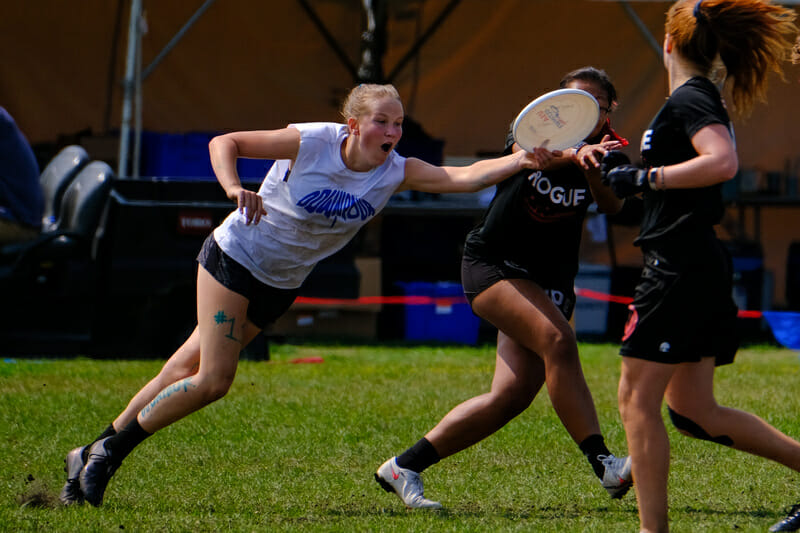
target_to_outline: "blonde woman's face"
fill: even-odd
[[[370,111],[357,119],[350,133],[358,136],[362,153],[369,159],[370,163],[378,165],[383,163],[402,137],[402,124],[404,116],[404,112],[402,104],[394,98],[386,97],[374,101]]]

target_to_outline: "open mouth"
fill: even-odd
[[[391,150],[392,146],[392,144],[390,143],[385,143],[381,145],[381,149],[386,153],[387,153]]]

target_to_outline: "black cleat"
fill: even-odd
[[[107,437],[94,443],[90,448],[88,458],[84,467],[80,474],[80,488],[86,501],[96,507],[101,505],[103,500],[104,492],[110,479],[119,467],[119,463],[113,459],[111,452],[105,446],[105,442],[111,437]]]
[[[800,502],[791,508],[786,518],[770,527],[769,532],[791,532],[800,530]]]
[[[81,490],[79,477],[84,465],[83,455],[86,445],[72,450],[66,454],[64,471],[67,473],[67,480],[59,496],[59,500],[65,505],[82,504],[85,499]]]

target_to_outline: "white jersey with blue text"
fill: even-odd
[[[358,230],[383,208],[404,178],[405,158],[392,151],[382,165],[366,172],[357,172],[346,168],[341,156],[341,146],[348,134],[346,125],[333,123],[304,123],[289,125],[299,130],[302,139],[293,167],[290,160],[276,160],[258,190],[267,213],[258,224],[245,225],[245,216],[234,210],[214,232],[214,237],[223,251],[247,269],[259,281],[279,289],[292,289],[300,286],[317,263],[341,249],[354,237]]]

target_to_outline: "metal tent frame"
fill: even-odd
[[[178,43],[181,39],[216,0],[206,0],[178,31],[146,68],[142,69],[141,42],[144,31],[143,0],[131,0],[125,71],[123,82],[123,98],[117,176],[139,178],[139,162],[141,150],[142,120],[142,83]],[[327,44],[331,48],[354,79],[363,82],[390,82],[410,60],[416,56],[424,45],[462,0],[450,0],[428,29],[423,33],[393,69],[388,77],[384,78],[381,61],[385,48],[385,30],[388,0],[362,0],[367,22],[367,26],[362,36],[363,49],[361,66],[355,67],[336,41],[307,0],[297,0],[316,27]],[[128,173],[128,160],[132,160],[132,173]],[[131,156],[131,140],[133,145],[133,153]]]
[[[122,177],[139,177],[139,159],[141,148],[142,120],[142,83],[178,43],[197,21],[211,6],[216,0],[205,0],[202,4],[150,63],[142,69],[141,42],[144,31],[143,0],[131,0],[125,71],[123,82],[123,99],[117,176]],[[329,45],[345,67],[357,81],[391,81],[420,51],[425,44],[462,0],[450,0],[428,29],[424,31],[410,49],[384,79],[381,61],[385,46],[385,29],[388,0],[361,0],[367,24],[362,37],[363,50],[361,66],[356,67],[346,55],[307,0],[297,0],[317,28],[325,42]],[[630,4],[634,2],[648,0],[594,0],[619,3],[661,62],[662,56],[661,46]],[[782,4],[800,4],[800,0],[783,0]],[[132,173],[128,173],[128,160],[132,160]],[[133,153],[131,157],[131,139],[133,143]]]

